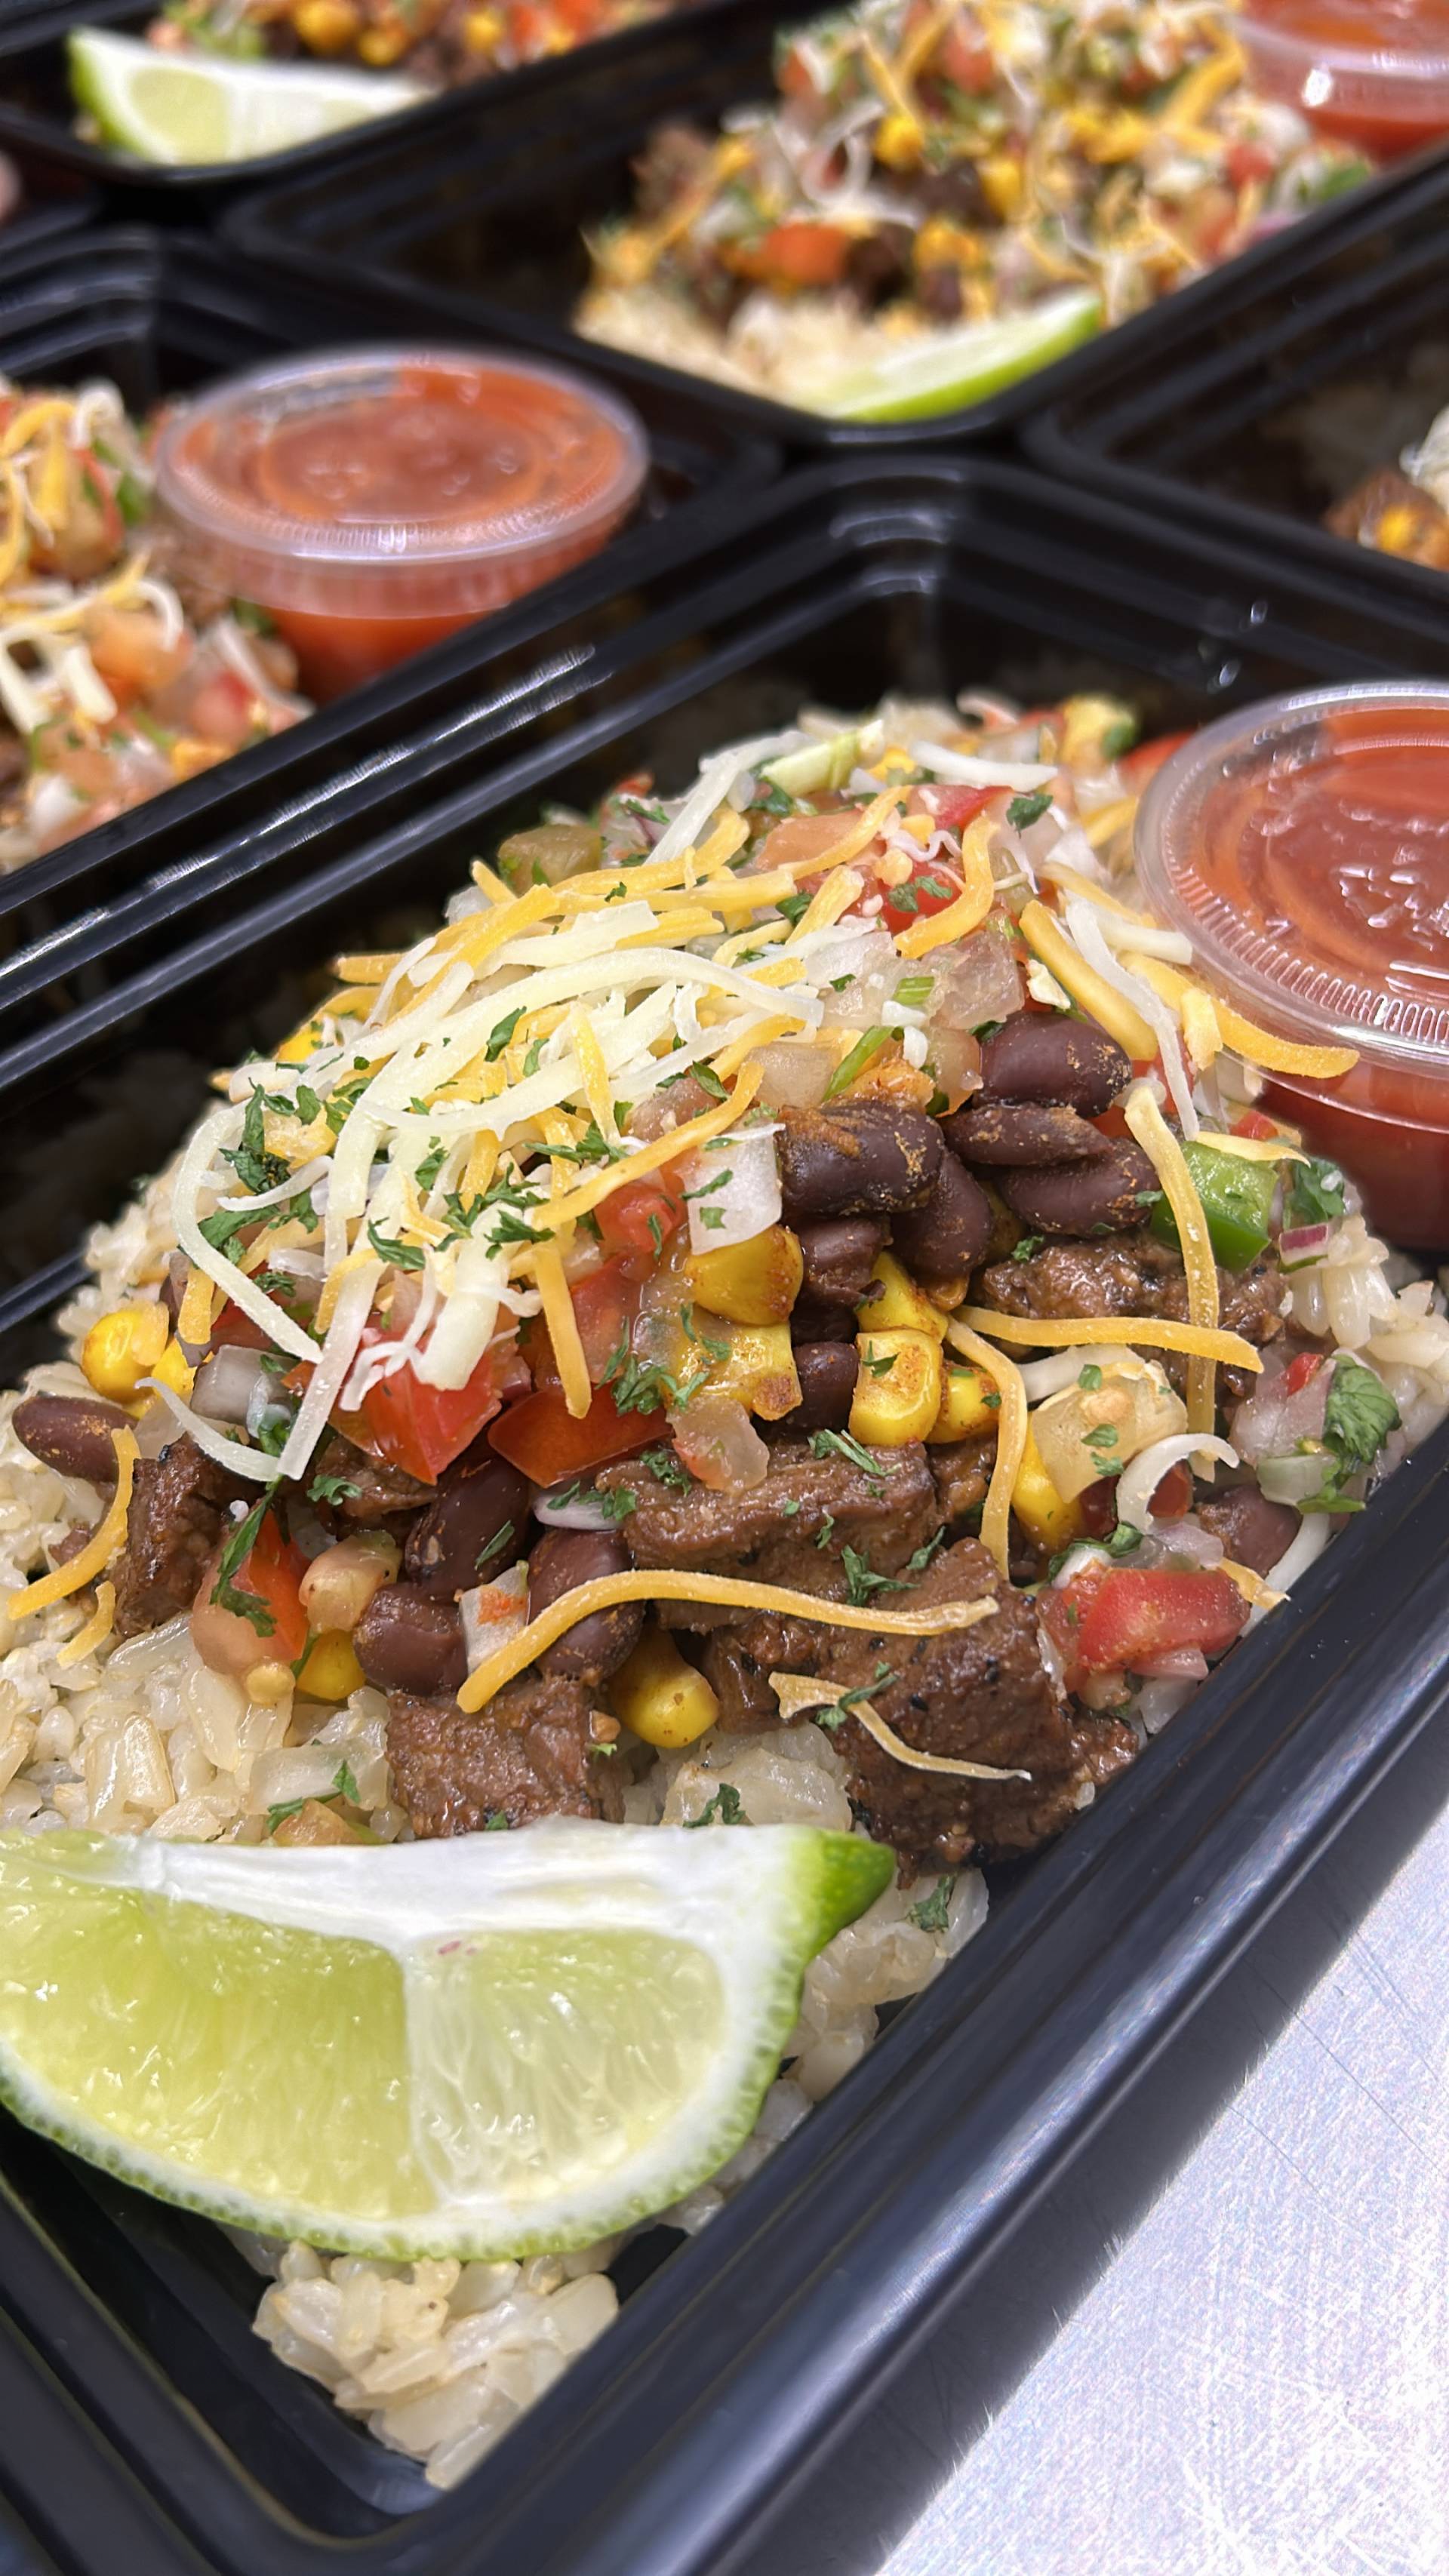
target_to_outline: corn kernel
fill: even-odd
[[[803,1279],[803,1256],[796,1236],[779,1224],[742,1243],[689,1256],[684,1267],[690,1290],[710,1312],[737,1324],[761,1326],[785,1322],[795,1304]]]
[[[924,137],[921,125],[914,116],[894,113],[883,119],[874,139],[874,157],[887,168],[898,171],[912,170],[919,165],[923,153]]]
[[[352,0],[301,0],[301,5],[296,9],[293,22],[301,41],[312,53],[326,57],[338,55],[351,44],[358,31],[359,17]]]
[[[388,68],[399,59],[407,47],[408,39],[406,28],[399,26],[391,28],[373,28],[359,39],[357,50],[360,58],[370,66],[376,68]]]
[[[1001,222],[1014,221],[1022,205],[1024,186],[1021,164],[1009,154],[989,155],[977,165],[977,175],[991,211]]]
[[[343,1702],[356,1690],[364,1686],[365,1676],[354,1652],[350,1637],[345,1630],[327,1630],[316,1636],[311,1645],[297,1681],[298,1691],[315,1699]]]
[[[189,1362],[178,1340],[174,1336],[168,1343],[160,1359],[150,1374],[157,1382],[166,1386],[183,1399],[190,1399],[196,1375],[195,1366]]]
[[[943,1369],[940,1345],[930,1333],[902,1330],[863,1333],[857,1337],[860,1369],[848,1424],[853,1437],[870,1445],[897,1446],[925,1439],[941,1410]]]
[[[727,1343],[726,1356],[713,1364],[707,1384],[708,1394],[733,1396],[762,1419],[775,1421],[796,1408],[802,1397],[787,1323],[754,1326],[733,1324],[710,1315],[696,1317],[695,1330],[710,1341]]]
[[[136,1399],[142,1379],[154,1374],[170,1337],[170,1321],[166,1308],[158,1301],[118,1309],[99,1318],[86,1335],[81,1351],[81,1366],[90,1384],[101,1397],[126,1404]]]
[[[714,1724],[719,1708],[716,1694],[704,1675],[687,1663],[667,1631],[650,1629],[608,1685],[608,1696],[616,1714],[637,1738],[664,1749],[676,1749],[694,1742]]]
[[[1048,1474],[1029,1423],[1027,1438],[1012,1497],[1012,1508],[1023,1527],[1038,1546],[1053,1552],[1072,1544],[1083,1535],[1085,1524],[1079,1501],[1064,1501]]]
[[[928,1444],[949,1444],[995,1432],[999,1422],[1000,1397],[986,1373],[969,1363],[952,1364],[944,1370],[942,1402],[936,1421],[925,1437]]]
[[[275,1061],[279,1064],[305,1064],[323,1040],[323,1021],[319,1014],[306,1021],[277,1049]]]
[[[857,1311],[857,1323],[873,1332],[909,1331],[926,1333],[943,1342],[948,1318],[926,1295],[892,1254],[883,1251],[876,1259],[871,1273],[872,1285]]]
[[[257,1662],[245,1675],[243,1685],[249,1702],[259,1706],[278,1707],[290,1699],[294,1689],[294,1676],[289,1664],[271,1659]]]
[[[504,24],[499,11],[488,6],[468,10],[463,19],[462,26],[463,43],[468,52],[481,56],[489,55],[498,47],[504,32]]]

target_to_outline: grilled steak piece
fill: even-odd
[[[721,1698],[721,1724],[733,1728],[776,1724],[768,1673],[783,1670],[816,1676],[842,1695],[861,1690],[905,1742],[938,1755],[1030,1772],[1027,1780],[986,1782],[912,1770],[893,1758],[849,1713],[833,1730],[833,1742],[850,1764],[849,1793],[873,1834],[890,1842],[912,1868],[958,1868],[974,1850],[993,1858],[1029,1851],[1061,1830],[1095,1787],[1129,1765],[1137,1748],[1132,1732],[1116,1720],[1078,1717],[1062,1702],[1041,1661],[1034,1609],[1028,1597],[1002,1582],[986,1550],[969,1538],[950,1548],[904,1596],[913,1607],[993,1594],[996,1612],[972,1629],[920,1639],[818,1626],[811,1622],[758,1619],[710,1639],[704,1666]]]
[[[154,1461],[141,1460],[135,1469],[126,1543],[114,1572],[116,1593],[114,1631],[120,1640],[154,1629],[192,1607],[206,1562],[222,1538],[227,1506],[235,1500],[255,1501],[255,1488],[244,1485],[205,1454],[188,1434],[170,1443]]]
[[[936,1491],[941,1521],[950,1526],[984,1504],[995,1459],[995,1437],[991,1433],[976,1438],[937,1446],[927,1452]]]
[[[482,1830],[495,1815],[519,1826],[556,1813],[620,1822],[624,1810],[619,1756],[602,1748],[617,1735],[616,1722],[595,1712],[588,1692],[579,1682],[529,1672],[506,1685],[485,1709],[467,1716],[451,1697],[392,1694],[389,1704],[388,1750],[399,1797],[419,1838],[438,1838]]]
[[[817,1456],[808,1438],[782,1438],[772,1441],[768,1474],[761,1485],[743,1493],[722,1493],[696,1483],[685,1489],[660,1484],[638,1459],[604,1471],[597,1481],[603,1489],[627,1484],[637,1502],[621,1529],[637,1566],[727,1574],[828,1595],[843,1585],[839,1558],[846,1544],[861,1552],[876,1573],[895,1574],[941,1525],[925,1449],[918,1444],[869,1451],[870,1471],[836,1449]],[[729,1623],[734,1615],[728,1608],[664,1603],[660,1612],[666,1623],[706,1629]]]
[[[982,1303],[1021,1317],[1154,1316],[1177,1321],[1188,1321],[1187,1283],[1180,1256],[1144,1230],[1107,1241],[1066,1240],[1048,1244],[1024,1261],[1009,1259],[992,1265],[981,1274],[978,1286]],[[1221,1326],[1261,1348],[1282,1330],[1283,1278],[1275,1263],[1265,1255],[1240,1272],[1218,1268]],[[1245,1372],[1226,1369],[1220,1373],[1219,1388],[1228,1395],[1245,1393],[1251,1381]],[[1176,1383],[1186,1366],[1177,1354],[1163,1354],[1163,1364]]]

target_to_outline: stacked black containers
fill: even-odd
[[[637,522],[590,564],[301,727],[0,883],[0,1095],[12,1174],[0,1262],[4,1381],[44,1349],[84,1231],[172,1148],[216,1067],[295,1020],[330,952],[422,924],[477,849],[554,793],[582,802],[639,766],[677,784],[710,744],[786,718],[803,698],[863,705],[887,689],[1122,687],[1165,730],[1282,686],[1449,669],[1449,625],[1437,577],[1352,556],[1315,527],[1325,497],[1311,408],[1323,387],[1430,376],[1449,181],[1433,162],[1375,186],[974,412],[897,430],[842,429],[586,346],[568,331],[579,225],[620,201],[629,156],[661,114],[717,114],[760,90],[783,8],[726,0],[275,167],[188,175],[126,172],[70,137],[59,64],[67,24],[139,22],[134,0],[23,9],[0,39],[0,143],[28,172],[27,216],[0,241],[0,373],[112,376],[140,403],[272,351],[419,332],[558,355],[616,382],[644,415],[655,466]],[[17,2521],[15,2566],[304,2576],[325,2566],[424,2576],[722,2576],[735,2568],[872,2570],[930,2474],[931,2445],[899,2438],[938,2410],[937,2465],[1003,2393],[1366,1898],[1443,1787],[1431,1721],[1449,1696],[1440,1627],[1442,1432],[1307,1582],[1061,1845],[997,1884],[989,1927],[702,2239],[679,2251],[657,2232],[625,2257],[625,2316],[461,2490],[442,2498],[269,2357],[249,2332],[254,2280],[215,2229],[134,2197],[8,2125],[0,2139],[0,2489]]]

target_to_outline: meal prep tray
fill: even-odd
[[[312,717],[0,879],[0,1030],[24,993],[38,1013],[55,939],[80,919],[92,934],[118,896],[162,872],[173,907],[182,903],[194,860],[223,834],[233,849],[281,807],[304,828],[310,800],[344,776],[385,767],[389,747],[425,731],[436,742],[481,696],[504,701],[570,649],[570,619],[610,599],[616,619],[630,614],[629,583],[706,541],[743,499],[778,470],[775,451],[714,421],[706,404],[668,390],[638,401],[652,448],[652,467],[635,519],[594,558]],[[359,280],[348,293],[296,290],[188,234],[117,226],[39,248],[11,264],[0,248],[0,374],[68,382],[106,374],[141,408],[281,350],[419,336],[417,317],[378,311]],[[496,336],[453,325],[451,338],[475,344]]]
[[[140,2199],[25,2134],[0,2124],[0,2489],[55,2562],[84,2576],[323,2576],[777,2576],[865,2576],[951,2445],[1006,2388],[1442,1792],[1449,1651],[1442,1624],[1446,1426],[1109,1794],[1035,1862],[995,1873],[988,1926],[700,2239],[677,2250],[657,2229],[623,2255],[624,2316],[460,2490],[438,2498],[250,2335],[257,2281],[218,2230]],[[1201,720],[1231,696],[1406,662],[1395,623],[1333,613],[1331,592],[1179,540],[1005,466],[942,462],[819,470],[757,504],[747,524],[529,710],[438,776],[401,821],[266,881],[265,899],[217,928],[185,919],[169,954],[57,1020],[50,1046],[0,1056],[0,1095],[14,1175],[10,1232],[55,1266],[0,1302],[4,1378],[36,1353],[82,1222],[125,1196],[119,1141],[153,1166],[169,1151],[217,1064],[277,1035],[314,997],[334,945],[403,937],[493,840],[550,793],[580,803],[642,765],[680,786],[702,750],[786,718],[803,699],[860,707],[884,690],[994,684],[1033,700],[1085,685],[1128,690],[1151,730]]]
[[[628,63],[602,54],[565,58],[548,90],[532,100],[526,133],[505,100],[480,90],[457,94],[427,131],[373,132],[334,179],[265,190],[229,211],[225,228],[261,262],[340,283],[363,267],[374,284],[402,284],[412,304],[493,329],[507,319],[536,349],[580,363],[593,346],[570,329],[568,319],[589,274],[581,234],[630,204],[630,164],[655,126],[672,118],[714,123],[727,109],[770,96],[774,34],[809,13],[768,0],[737,0],[726,21],[711,26],[707,45],[689,19],[665,26]],[[620,353],[614,360],[625,388],[703,386],[720,417],[806,450],[919,447],[994,436],[1042,406],[1157,348],[1163,308],[1157,307],[972,407],[922,421],[863,426],[841,423]],[[1273,276],[1287,244],[1327,250],[1353,204],[1392,199],[1406,180],[1393,173],[1313,212],[1289,235],[1278,233],[1169,301],[1207,319],[1248,280]]]
[[[1449,167],[1422,170],[1395,199],[1346,211],[1343,227],[1318,249],[1290,240],[1271,277],[1243,278],[1233,298],[1210,314],[1172,305],[1150,362],[1123,349],[1120,366],[1060,400],[1025,431],[1030,452],[1053,472],[1260,549],[1288,550],[1346,585],[1356,582],[1422,617],[1449,623],[1449,580],[1441,573],[1354,544],[1323,529],[1322,514],[1378,466],[1393,465],[1449,400],[1449,322],[1444,313],[1443,278],[1449,251]]]
[[[165,167],[121,156],[78,137],[67,70],[66,39],[71,28],[94,26],[138,36],[159,12],[159,0],[19,0],[19,7],[0,6],[0,143],[27,171],[80,173],[135,214],[201,221],[248,187],[302,175],[328,176],[345,164],[355,146],[355,130],[242,162]],[[537,98],[554,84],[568,57],[556,57],[497,76],[494,84],[510,103],[509,117],[533,116]],[[602,39],[588,49],[627,65],[657,34],[646,24]],[[736,0],[684,0],[700,22],[699,43],[708,47],[712,28],[733,10]],[[398,122],[425,141],[446,105],[446,97],[406,111]]]

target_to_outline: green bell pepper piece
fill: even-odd
[[[1251,1162],[1221,1151],[1200,1139],[1184,1143],[1183,1152],[1201,1200],[1215,1257],[1221,1265],[1234,1271],[1245,1268],[1264,1251],[1270,1240],[1270,1216],[1280,1168],[1272,1162]],[[1166,1195],[1158,1197],[1150,1219],[1151,1231],[1163,1242],[1177,1248],[1180,1237]]]

